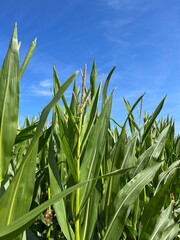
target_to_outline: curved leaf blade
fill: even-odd
[[[143,187],[150,182],[153,178],[156,172],[157,172],[161,165],[162,164],[158,163],[153,166],[144,170],[133,178],[133,179],[124,186],[118,193],[113,203],[111,216],[108,222],[107,228],[104,235],[103,240],[109,240],[113,239],[115,240],[119,240],[120,237],[122,233],[127,216],[128,210],[132,203],[136,200],[140,193]]]
[[[17,26],[15,26],[7,54],[4,61],[0,74],[0,87],[1,91],[0,98],[0,184],[3,179],[7,171],[8,166],[10,161],[11,152],[13,147],[16,135],[17,129],[18,118],[19,100],[19,93],[20,89],[19,82],[19,47],[17,33]]]

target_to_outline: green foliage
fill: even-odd
[[[108,96],[108,89],[115,67],[109,73],[104,84],[98,82],[98,77],[95,61],[90,76],[89,90],[86,85],[86,65],[82,75],[81,91],[77,86],[75,79],[78,73],[76,72],[61,85],[56,71],[53,66],[54,95],[51,101],[43,110],[39,119],[30,121],[27,117],[23,126],[19,130],[17,126],[18,120],[20,80],[26,68],[35,49],[36,41],[33,42],[21,67],[19,65],[19,46],[17,36],[17,26],[14,31],[9,48],[0,72],[0,210],[0,239],[46,239],[95,240],[99,239],[110,240],[134,240],[179,239],[178,235],[180,231],[180,192],[179,188],[180,180],[180,136],[175,136],[174,123],[171,118],[156,120],[164,104],[165,97],[151,115],[144,114],[142,125],[138,124],[139,120],[134,114],[136,107],[140,105],[139,119],[142,117],[142,105],[143,95],[132,105],[124,98],[124,102],[128,117],[122,125],[111,119],[111,110],[113,99],[113,93]],[[66,99],[66,90],[73,81],[74,83],[70,104]],[[46,121],[52,109],[51,123],[47,126]]]

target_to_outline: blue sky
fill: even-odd
[[[35,53],[23,77],[21,84],[21,91],[20,114],[21,120],[27,115],[31,116],[33,115],[37,116],[44,106],[50,101],[51,97],[50,89],[52,85],[52,66],[54,63],[62,83],[75,71],[83,68],[86,63],[88,67],[88,74],[90,73],[93,60],[95,59],[97,65],[99,80],[105,79],[109,71],[116,65],[116,70],[112,78],[110,91],[117,86],[114,97],[112,116],[121,124],[125,116],[125,112],[123,104],[123,97],[128,99],[132,104],[142,93],[146,92],[144,103],[143,111],[147,110],[151,114],[163,97],[167,94],[167,98],[161,116],[164,117],[168,114],[174,118],[176,122],[176,132],[180,132],[180,42],[180,4],[179,0],[95,0],[88,1],[82,0],[53,0],[49,1],[45,0],[33,0],[29,1],[19,0],[9,0],[1,3],[0,28],[0,59],[1,63],[6,52],[15,21],[18,25],[19,41],[21,41],[21,60],[24,57],[32,41],[37,37],[37,45]]]

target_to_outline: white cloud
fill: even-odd
[[[108,28],[117,28],[121,26],[125,26],[130,24],[135,20],[131,17],[127,17],[129,18],[124,18],[112,20],[105,20],[100,23],[100,26],[104,26]]]
[[[44,80],[39,83],[40,86],[44,88],[48,88],[52,87],[52,81],[48,79]]]
[[[150,8],[150,6],[148,2],[143,0],[132,0],[134,1],[130,0],[106,0],[107,4],[111,7],[118,10],[136,10],[134,9],[141,11],[141,12],[145,12],[149,10]]]
[[[49,90],[35,89],[31,91],[33,93],[38,96],[42,96],[51,97],[52,95],[51,91]]]
[[[51,91],[52,85],[51,80],[47,79],[40,81],[38,85],[32,85],[30,89],[30,92],[36,95],[37,96],[44,96],[48,97],[52,96],[52,92]]]

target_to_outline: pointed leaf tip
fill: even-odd
[[[12,37],[16,39],[17,39],[17,21],[14,26],[13,34]]]
[[[36,44],[37,42],[37,37],[36,37],[33,42],[33,44]]]

